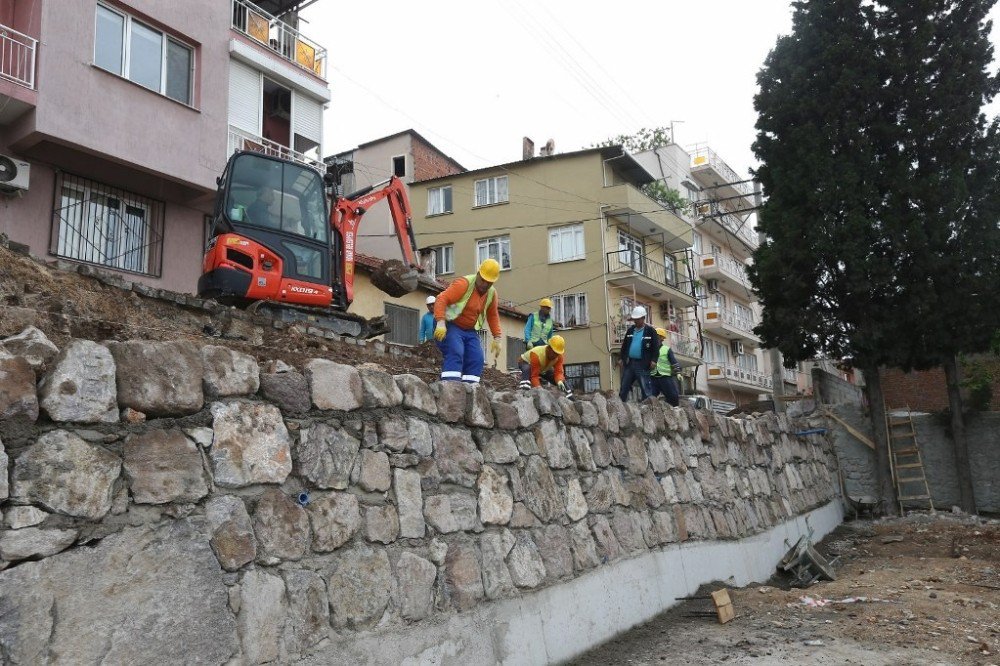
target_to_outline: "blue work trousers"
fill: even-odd
[[[654,388],[653,396],[662,395],[667,403],[675,407],[679,405],[679,393],[676,379],[672,376],[669,377],[661,376],[652,377]]]
[[[470,383],[476,383],[480,382],[485,360],[483,348],[476,330],[465,330],[449,322],[447,326],[445,339],[437,344],[443,355],[443,362],[441,376],[441,381],[462,381]]]
[[[654,388],[648,365],[639,359],[634,359],[626,358],[623,362],[623,367],[622,371],[620,397],[623,402],[627,400],[635,381],[638,379],[642,395],[643,400],[653,395]]]

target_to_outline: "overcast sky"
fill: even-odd
[[[614,135],[675,123],[677,142],[685,146],[705,141],[742,174],[755,163],[750,146],[754,138],[756,75],[777,37],[791,30],[791,9],[788,0],[622,0],[592,4],[575,0],[427,0],[420,2],[347,3],[321,0],[303,12],[302,33],[329,49],[328,77],[333,99],[325,117],[325,153],[330,154],[412,127],[468,169],[519,160],[523,135],[532,138],[538,147],[553,138],[558,153],[577,150]],[[1000,10],[994,9],[994,23],[1000,23]]]

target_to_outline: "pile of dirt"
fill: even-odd
[[[167,298],[149,295],[153,290],[138,291],[108,284],[94,277],[59,268],[16,253],[0,243],[0,337],[15,335],[31,324],[43,331],[55,344],[62,346],[72,338],[89,339],[94,341],[139,339],[163,341],[185,339],[207,344],[228,346],[253,356],[262,362],[276,358],[300,368],[310,358],[324,358],[351,365],[378,364],[394,374],[412,373],[429,382],[439,377],[441,356],[435,345],[428,343],[406,349],[406,354],[392,354],[380,343],[369,341],[363,345],[318,337],[292,326],[279,330],[267,325],[256,325],[230,308],[216,306],[209,309],[187,305],[183,295]],[[497,390],[516,389],[517,381],[501,370],[487,367],[483,374],[483,383]]]

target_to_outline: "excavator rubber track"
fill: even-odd
[[[319,308],[312,308],[271,301],[257,301],[247,308],[248,311],[271,319],[292,324],[303,324],[328,330],[338,335],[362,339],[367,339],[386,334],[390,329],[384,316],[368,319],[351,313]]]

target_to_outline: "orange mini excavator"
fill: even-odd
[[[337,196],[333,173],[323,177],[317,170],[297,162],[254,152],[233,153],[220,179],[213,218],[212,233],[203,261],[203,272],[198,283],[199,296],[246,308],[283,320],[310,322],[343,335],[365,338],[388,332],[384,318],[366,319],[347,312],[354,298],[355,252],[359,224],[366,211],[381,199],[387,200],[404,261],[388,260],[371,276],[374,285],[394,297],[415,290],[419,271],[409,201],[403,183],[396,177],[345,196]]]

